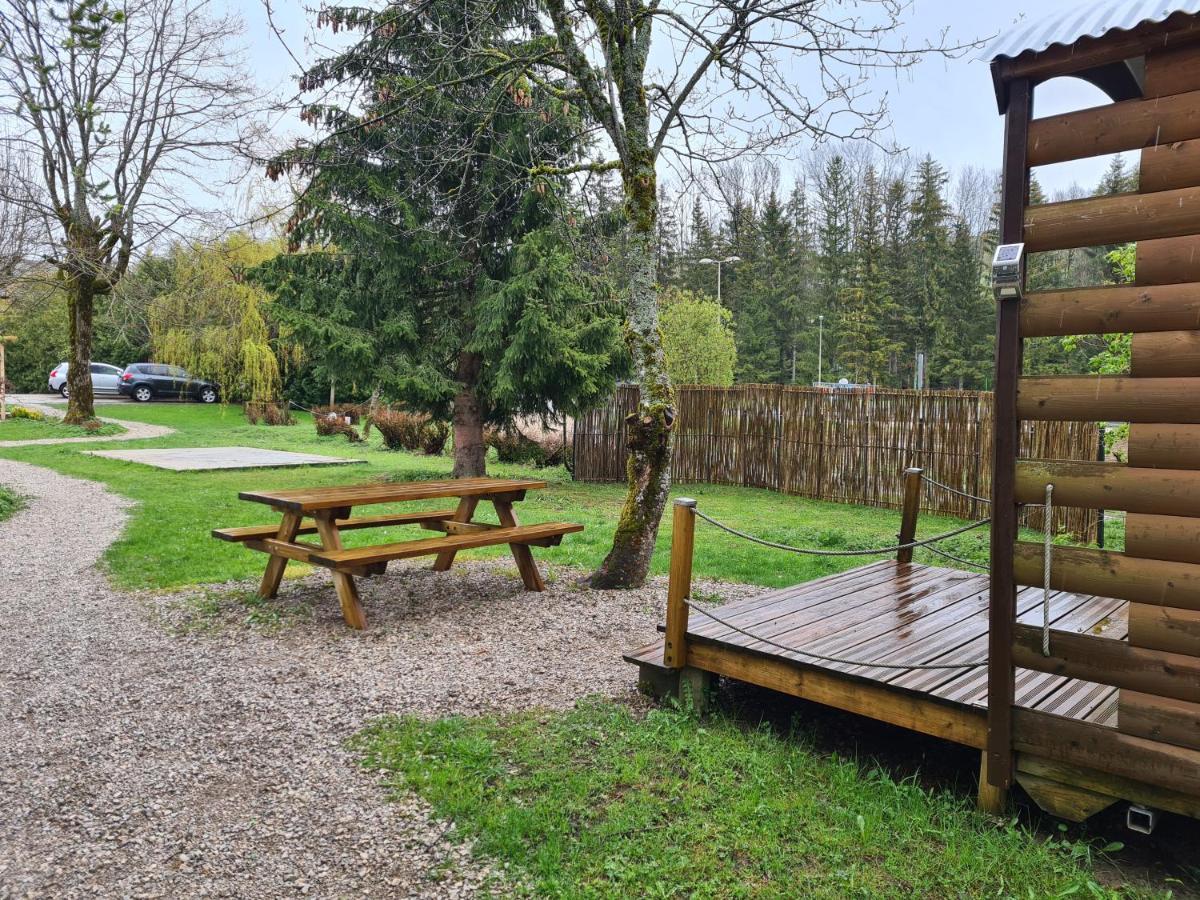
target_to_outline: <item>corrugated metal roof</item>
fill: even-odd
[[[1054,45],[1068,45],[1083,37],[1100,37],[1112,31],[1128,31],[1143,23],[1158,23],[1177,12],[1200,13],[1200,0],[1093,0],[1051,18],[1018,22],[1002,33],[988,46],[981,59],[992,60],[1002,57],[1015,57],[1026,51],[1042,51]]]

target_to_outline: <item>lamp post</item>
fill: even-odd
[[[715,264],[717,267],[717,300],[720,305],[721,302],[721,285],[722,281],[721,272],[721,265],[726,264],[735,263],[740,261],[740,257],[736,255],[732,255],[722,259],[715,259],[706,257],[698,260],[699,264]]]
[[[818,383],[822,383],[823,369],[823,324],[824,314],[818,315],[819,336],[818,351]]]

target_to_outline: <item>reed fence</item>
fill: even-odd
[[[903,501],[903,469],[920,466],[928,476],[967,494],[988,498],[991,484],[992,398],[991,392],[890,390],[844,391],[792,386],[747,384],[732,387],[682,386],[676,389],[677,414],[671,476],[675,482],[721,484],[763,488],[809,498],[898,509]],[[609,403],[576,418],[573,442],[575,478],[582,481],[615,482],[625,480],[625,418],[637,409],[637,387],[621,386]],[[1083,422],[1026,422],[1021,429],[1021,456],[1045,459],[1096,459],[1100,426]],[[921,510],[969,519],[988,516],[988,505],[925,484]],[[1099,516],[1096,510],[1056,509],[1056,528],[1078,540],[1095,541]],[[1039,511],[1027,510],[1028,525],[1042,528]]]

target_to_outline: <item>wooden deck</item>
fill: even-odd
[[[926,669],[921,666],[984,661],[987,655],[988,583],[987,575],[888,560],[713,609],[726,622],[773,643],[765,643],[709,619],[698,609],[691,610],[687,632],[688,662],[695,668],[747,681],[976,747],[984,747],[986,733],[987,665],[955,669]],[[1019,668],[1016,681],[1018,706],[1107,726],[1116,724],[1117,688]],[[1128,631],[1125,601],[1055,591],[1051,598],[1051,622],[1053,629],[1123,639]],[[1042,589],[1025,588],[1018,594],[1019,622],[1042,626]],[[662,639],[625,655],[628,661],[652,668],[662,666]],[[776,645],[851,661],[843,663],[820,660]],[[877,668],[864,663],[883,663],[901,668]]]

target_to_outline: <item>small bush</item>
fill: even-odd
[[[33,421],[44,421],[46,418],[45,414],[39,411],[20,406],[16,406],[9,410],[9,417],[16,419],[25,419]]]
[[[407,450],[411,452],[423,452],[428,455],[438,455],[443,453],[450,429],[448,423],[434,420],[428,415],[393,409],[380,408],[371,415],[370,422],[380,433],[386,448],[390,450]]]
[[[332,415],[343,420],[346,424],[357,425],[363,414],[361,406],[354,404],[338,404],[330,406],[314,406],[311,411],[314,417],[326,417]]]
[[[541,444],[529,438],[515,428],[505,428],[501,429],[490,429],[485,435],[485,444],[496,449],[499,461],[507,463],[531,463],[538,466],[545,465],[545,452]]]
[[[343,435],[352,443],[358,443],[363,441],[362,435],[343,417],[338,416],[336,412],[317,413],[314,409],[314,422],[318,436],[328,436]]]
[[[292,415],[289,404],[285,401],[270,402],[254,401],[247,401],[244,405],[244,412],[249,423],[255,425],[261,423],[267,426],[287,426],[294,425],[296,421]]]
[[[568,460],[570,448],[564,440],[562,434],[546,434],[537,442],[541,450],[542,459],[541,466],[568,466]]]

